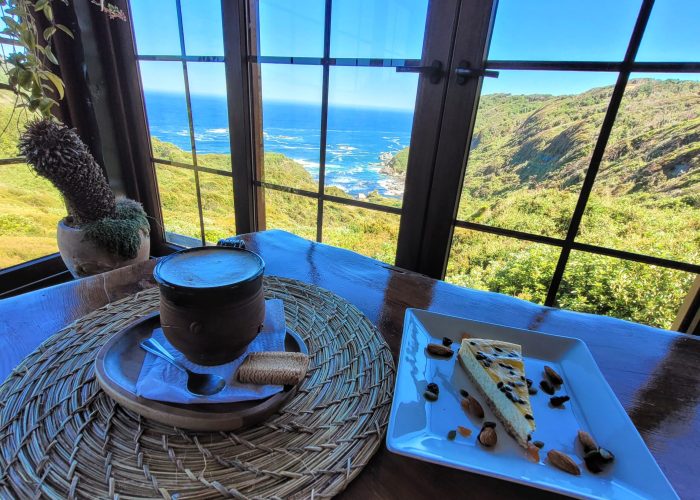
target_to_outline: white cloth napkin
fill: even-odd
[[[283,387],[279,385],[256,385],[239,383],[235,377],[238,368],[249,353],[267,351],[284,351],[284,341],[286,329],[283,303],[280,299],[266,300],[265,307],[266,311],[263,329],[248,347],[244,355],[233,361],[223,365],[211,366],[202,366],[191,362],[168,342],[161,328],[154,330],[153,338],[163,345],[173,356],[193,372],[217,374],[223,377],[226,382],[225,388],[215,395],[204,397],[195,396],[187,391],[186,386],[187,374],[161,358],[150,353],[146,354],[136,386],[136,394],[142,397],[160,401],[189,404],[196,403],[217,403],[247,401],[265,398],[281,391]]]

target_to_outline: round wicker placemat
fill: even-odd
[[[121,407],[100,390],[94,376],[94,358],[102,343],[130,322],[158,308],[158,289],[149,289],[106,306],[86,316],[51,337],[17,367],[0,388],[0,497],[51,497],[111,498],[154,497],[171,498],[328,497],[338,493],[361,471],[382,442],[388,419],[395,372],[391,354],[379,331],[355,307],[330,292],[294,280],[265,277],[265,297],[284,299],[287,324],[304,338],[311,357],[309,371],[298,392],[285,408],[263,424],[238,432],[195,433],[158,424]]]

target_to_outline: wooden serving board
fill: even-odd
[[[281,408],[297,391],[298,385],[284,387],[282,391],[265,399],[232,403],[200,404],[182,404],[163,402],[143,398],[136,395],[136,384],[146,353],[139,345],[141,341],[152,336],[154,329],[160,328],[160,316],[157,311],[140,319],[116,334],[99,350],[95,362],[95,368],[97,381],[105,392],[121,405],[145,417],[167,425],[197,431],[230,431],[249,426],[264,420]],[[288,352],[301,352],[309,354],[302,338],[288,328],[284,346]]]

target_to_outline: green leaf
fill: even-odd
[[[17,81],[20,86],[25,89],[29,90],[31,85],[32,79],[32,72],[25,70],[19,70],[17,77]]]
[[[46,41],[56,33],[57,29],[55,26],[51,26],[47,28],[43,31],[43,36]]]
[[[59,99],[63,99],[64,95],[64,85],[62,81],[58,76],[51,72],[47,71],[42,74],[49,79],[56,89],[59,95]]]
[[[44,14],[46,18],[49,22],[53,22],[54,18],[53,11],[52,7],[50,5],[46,5],[43,9]]]
[[[43,51],[48,60],[54,64],[57,65],[59,64],[58,61],[52,51],[50,46],[47,45],[44,49]]]
[[[49,0],[38,0],[34,6],[35,11],[39,11],[42,10],[49,4]]]
[[[70,38],[74,38],[74,36],[72,32],[67,26],[60,24],[56,24],[55,27],[67,34]]]

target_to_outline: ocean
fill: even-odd
[[[404,110],[329,106],[326,157],[326,186],[338,186],[353,196],[361,196],[375,190],[386,196],[398,197],[403,194],[394,179],[380,172],[382,161],[409,145],[413,114],[411,110]],[[282,153],[303,165],[314,178],[319,179],[321,105],[269,101],[263,102],[263,135],[265,151]],[[230,153],[226,99],[222,96],[191,95],[197,154],[216,153]],[[151,135],[189,151],[190,145],[186,108],[183,95],[146,92],[146,104]]]

